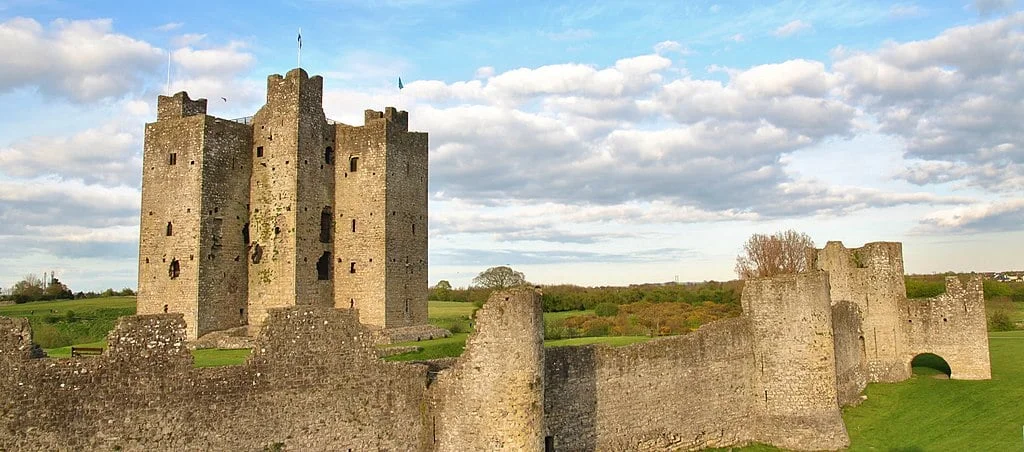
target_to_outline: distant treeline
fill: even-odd
[[[621,287],[584,287],[572,285],[557,285],[541,286],[544,311],[551,312],[594,309],[598,304],[608,303],[619,305],[635,303],[644,301],[652,303],[679,302],[693,304],[709,301],[722,304],[739,306],[742,281],[717,282],[711,281],[702,283],[670,284],[650,284]],[[483,303],[489,295],[489,290],[477,288],[454,288],[443,293],[434,290],[430,291],[430,299],[435,300]]]
[[[626,286],[586,287],[571,285],[552,285],[542,286],[544,311],[552,312],[593,309],[600,304],[622,305],[643,302],[657,303],[678,302],[694,305],[709,301],[724,305],[739,305],[743,286],[742,279],[724,282],[711,281],[698,283],[662,284],[650,284]],[[909,275],[904,278],[908,298],[923,298],[936,296],[945,292],[945,275]],[[455,288],[441,292],[434,290],[430,291],[430,300],[455,301],[482,304],[491,293],[488,289],[472,288]],[[1024,302],[1024,282],[1002,282],[985,279],[984,284],[985,300],[1003,297],[1016,302]]]

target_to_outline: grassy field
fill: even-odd
[[[92,343],[103,340],[121,316],[132,315],[136,312],[135,297],[107,297],[89,299],[37,302],[0,306],[0,315],[12,317],[27,317],[32,327],[34,341],[45,349],[66,347],[75,344]]]
[[[866,390],[867,400],[859,406],[846,409],[843,416],[851,437],[851,451],[887,450],[909,451],[976,450],[996,451],[1023,450],[1022,429],[1024,425],[1024,361],[1024,331],[992,332],[989,340],[992,365],[992,381],[945,380],[933,378],[934,370],[915,368],[916,375],[908,381],[894,384],[870,384]]]

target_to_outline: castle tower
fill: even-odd
[[[750,319],[754,340],[754,389],[752,404],[762,419],[760,438],[778,438],[777,446],[807,450],[834,450],[848,446],[849,438],[841,417],[837,396],[833,323],[830,303],[828,275],[821,270],[745,280],[741,299],[744,315]]]
[[[285,76],[272,75],[267,78],[267,102],[253,118],[252,163],[249,233],[250,240],[248,291],[250,325],[261,325],[267,314],[267,309],[295,305],[333,306],[333,259],[334,126],[327,123],[322,108],[322,76],[309,77],[303,69],[294,69]]]
[[[390,328],[427,324],[427,172],[428,150],[427,133],[408,132],[408,113],[388,106],[384,112],[365,110],[364,126],[337,126],[338,162],[335,174],[335,202],[338,224],[334,243],[339,257],[335,269],[335,303],[338,308],[359,308],[361,323]]]
[[[247,125],[206,116],[207,99],[191,100],[183,91],[171,97],[159,96],[157,122],[146,124],[143,160],[142,201],[140,229],[139,284],[137,307],[139,314],[178,312],[185,314],[188,338],[194,338],[206,332],[225,329],[245,324],[247,266],[243,226],[248,217],[247,204],[249,189],[251,130]]]

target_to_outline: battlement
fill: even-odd
[[[158,95],[157,120],[160,121],[179,118],[196,115],[204,115],[207,111],[207,99],[203,98],[192,100],[184,90],[171,96]]]
[[[302,101],[318,106],[322,104],[323,82],[323,77],[318,75],[310,77],[306,71],[300,68],[289,70],[283,77],[279,74],[273,74],[267,77],[267,104],[273,104],[277,100],[294,99],[297,93],[301,94]]]
[[[408,132],[408,111],[400,111],[393,107],[386,107],[383,112],[370,109],[364,111],[364,125],[368,125],[374,121],[378,121],[382,119],[390,122],[395,125],[398,131]]]

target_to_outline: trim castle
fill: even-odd
[[[205,100],[191,101],[184,93],[160,99],[158,121],[147,125],[141,238],[139,315],[122,318],[109,337],[103,356],[51,360],[34,344],[27,319],[0,318],[0,450],[370,450],[663,451],[735,446],[756,442],[797,450],[839,450],[850,445],[840,408],[861,402],[867,382],[897,382],[911,377],[911,361],[921,353],[936,353],[948,361],[953,379],[991,378],[981,277],[947,278],[946,293],[929,299],[906,299],[901,243],[880,242],[849,250],[837,241],[809,253],[812,271],[745,281],[741,316],[710,323],[691,333],[618,348],[595,346],[544,348],[541,294],[531,289],[495,294],[476,315],[476,327],[460,357],[411,363],[383,362],[375,345],[380,328],[413,328],[426,320],[426,134],[408,133],[404,111],[367,112],[365,126],[353,127],[327,122],[320,107],[321,79],[295,70],[268,79],[268,102],[251,121],[233,122],[205,116]],[[258,328],[250,357],[243,365],[195,369],[185,342],[208,331],[245,325]]]
[[[322,107],[322,76],[309,77],[301,68],[284,75],[268,76],[266,104],[252,117],[231,121],[206,115],[207,99],[191,100],[185,92],[159,97],[157,122],[146,124],[140,238],[138,314],[181,313],[185,318],[187,338],[193,340],[209,332],[263,324],[270,309],[299,305],[357,308],[362,323],[391,330],[419,326],[413,333],[427,331],[427,133],[408,132],[408,113],[388,107],[384,112],[366,110],[364,126],[350,126],[326,119]],[[430,336],[444,333],[428,330]]]

